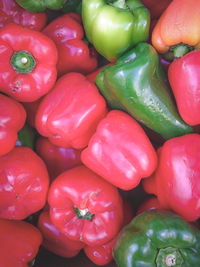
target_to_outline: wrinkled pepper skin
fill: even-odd
[[[5,155],[0,157],[0,200],[1,198],[0,207],[0,218],[20,220],[27,218],[31,214],[36,212],[43,208],[45,204],[47,199],[47,195],[49,184],[49,178],[47,170],[45,165],[41,158],[31,149],[28,147],[17,146],[10,152]]]
[[[64,234],[60,232],[60,230],[55,227],[52,223],[50,219],[49,213],[48,211],[44,211],[39,215],[37,227],[40,231],[41,232],[43,237],[43,241],[42,245],[49,251],[53,253],[62,257],[67,258],[75,257],[80,251],[84,246],[84,245],[85,244],[80,241],[75,241],[70,239]]]
[[[40,31],[43,29],[47,22],[47,14],[43,12],[44,13],[32,13],[20,7],[15,1],[16,0],[1,0],[0,3],[0,28],[4,27],[7,24],[12,22],[31,29]]]
[[[1,94],[0,95],[0,156],[6,154],[13,149],[16,143],[18,137],[17,134],[23,127],[25,123],[26,119],[26,112],[24,108],[20,103],[9,97],[5,95]]]
[[[158,155],[158,166],[152,177],[143,180],[143,184],[144,190],[148,193],[156,195],[163,209],[172,210],[188,221],[196,221],[200,216],[200,209],[199,205],[200,191],[199,182],[200,184],[200,167],[199,163],[200,157],[200,134],[189,134],[179,137],[173,138],[165,142],[162,147],[159,148]]]
[[[200,124],[200,70],[199,66],[200,58],[200,50],[195,50],[185,55],[179,59],[177,59],[170,64],[168,72],[168,77],[177,105],[179,113],[184,121],[189,125],[194,126]]]
[[[50,177],[51,181],[55,179],[58,175],[67,170],[82,164],[80,156],[81,154],[81,150],[77,150],[72,148],[65,148],[53,145],[47,138],[41,136],[37,139],[35,147],[36,152],[44,161],[47,167]]]
[[[0,219],[0,238],[1,242],[0,257],[0,267],[28,267],[30,262],[35,258],[38,252],[40,246],[42,242],[42,236],[40,232],[37,228],[30,224],[24,221],[18,221],[12,220]]]
[[[145,43],[141,43],[125,54],[117,61],[115,65],[103,68],[96,78],[96,83],[100,91],[112,108],[124,110],[137,120],[155,132],[161,135],[165,140],[176,136],[180,136],[191,132],[194,130],[182,120],[178,113],[174,102],[171,96],[169,83],[160,62],[159,57],[155,49],[149,44]]]
[[[64,5],[62,9],[60,10],[64,13],[75,12],[81,15],[82,11],[82,0],[67,0]]]
[[[113,253],[112,253],[114,245],[116,241],[117,236],[110,241],[102,245],[98,246],[87,246],[87,245],[83,248],[86,255],[93,263],[100,266],[108,264],[113,260]],[[122,198],[123,204],[124,215],[123,219],[123,223],[122,227],[128,224],[133,219],[134,215],[133,210],[130,203],[124,198]]]
[[[22,102],[31,102],[36,100],[47,93],[53,86],[57,78],[57,71],[56,67],[57,61],[57,50],[55,44],[51,39],[40,32],[29,29],[13,23],[7,25],[0,30],[0,44],[1,48],[0,55],[0,91],[1,91],[9,95],[15,99]]]
[[[150,210],[152,211],[147,211],[135,217],[131,222],[131,223],[124,227],[118,236],[114,248],[114,259],[119,267],[129,267],[134,266],[147,267],[156,267],[183,266],[185,267],[198,266],[200,261],[200,234],[199,230],[183,220],[182,218],[175,214],[166,211]]]
[[[95,131],[96,127],[101,119],[106,115],[107,111],[106,102],[99,92],[95,84],[87,80],[85,76],[79,73],[69,73],[62,76],[57,82],[53,90],[46,95],[41,102],[37,111],[35,122],[36,128],[41,135],[49,138],[49,141],[58,146],[69,148],[81,149],[87,146],[89,140]]]
[[[122,199],[116,187],[107,182],[84,166],[78,166],[59,175],[53,182],[50,187],[48,197],[48,201],[50,208],[50,217],[53,224],[70,239],[80,241],[90,246],[101,245],[109,241],[116,236],[122,225],[123,217]]]
[[[84,30],[82,25],[81,16],[75,13],[69,13],[60,16],[52,21],[44,28],[43,33],[53,40],[57,46],[58,54],[58,61],[57,65],[58,75],[60,76],[66,73],[76,71],[74,72],[79,72],[83,74],[87,74],[93,71],[97,68],[98,64],[98,55],[94,48],[86,43],[83,38],[84,38]]]
[[[95,49],[109,61],[114,61],[131,48],[140,42],[147,41],[149,33],[150,21],[150,14],[147,8],[138,0],[128,0],[124,1],[118,0],[114,1],[96,0],[82,0],[82,18],[84,27],[86,34],[87,39],[94,45]]]
[[[17,3],[23,8],[31,12],[42,12],[46,10],[48,7],[48,9],[57,10],[61,9],[67,0],[16,0]]]
[[[156,19],[158,19],[164,11],[172,1],[173,0],[161,0],[163,1],[157,0],[141,0],[141,1],[145,6],[146,7],[147,7],[150,12],[151,16],[151,20]]]
[[[85,165],[103,178],[118,188],[125,190],[130,190],[137,186],[140,183],[141,179],[149,176],[153,173],[157,165],[157,156],[154,148],[141,126],[130,116],[124,112],[117,110],[113,110],[108,112],[107,116],[99,123],[95,133],[91,138],[87,147],[81,152],[81,160]]]
[[[198,49],[200,48],[200,11],[199,13],[200,5],[200,1],[194,0],[173,0],[169,5],[165,11],[162,14],[155,27],[152,33],[152,43],[156,50],[160,53],[165,53],[170,50],[171,47],[181,44],[185,44],[194,47]]]

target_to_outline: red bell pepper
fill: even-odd
[[[84,41],[84,30],[82,25],[81,16],[76,13],[67,13],[55,19],[47,25],[43,31],[43,33],[50,37],[53,41],[54,40],[58,50],[58,62],[57,67],[59,76],[72,71],[79,72],[83,74],[87,74],[93,71],[97,68],[98,64],[97,51],[90,45]]]
[[[99,124],[95,133],[90,140],[87,148],[82,151],[81,156],[82,163],[112,184],[124,190],[131,190],[139,184],[141,179],[150,176],[155,169],[157,164],[157,158],[155,150],[147,136],[142,128],[137,121],[124,112],[117,110],[112,110],[107,115]]]
[[[52,223],[69,238],[73,240],[80,241],[90,246],[101,245],[111,240],[118,232],[122,225],[123,217],[122,199],[116,187],[107,182],[84,166],[78,166],[59,175],[53,182],[50,187],[48,198],[48,202],[50,207],[50,215]]]
[[[4,92],[19,101],[26,102],[31,102],[36,100],[49,91],[53,86],[56,80],[57,76],[56,63],[57,65],[57,50],[53,41],[49,38],[40,32],[29,29],[13,23],[7,25],[0,30],[0,48],[1,46],[0,55],[0,91]]]
[[[27,115],[27,121],[29,125],[35,128],[35,118],[37,111],[38,108],[43,98],[44,97],[42,97],[37,100],[32,102],[23,102],[22,104],[24,107],[26,111]]]
[[[168,6],[172,0],[161,0],[163,1],[157,0],[142,0],[140,1],[144,3],[143,4],[147,7],[150,12],[151,16],[151,19],[155,19],[159,18],[164,11]]]
[[[168,72],[168,78],[177,104],[178,110],[183,120],[188,124],[192,126],[200,124],[200,70],[199,66],[200,58],[200,50],[195,50],[185,55],[179,59],[177,59],[170,64]]]
[[[0,255],[0,267],[26,267],[30,266],[29,263],[33,261],[37,254],[40,246],[42,242],[42,236],[40,232],[37,228],[30,224],[24,221],[16,221],[12,220],[0,219],[0,238],[1,242]]]
[[[158,198],[158,200],[163,208],[167,210],[171,210],[178,214],[188,221],[196,221],[200,216],[200,207],[199,203],[200,195],[200,163],[199,165],[200,157],[200,135],[195,133],[196,134],[190,134],[179,137],[173,138],[165,142],[162,147],[159,148],[158,155],[159,160],[157,169],[151,177],[143,180],[143,186],[146,192],[155,194]]]
[[[105,265],[109,263],[113,260],[113,256],[112,252],[114,245],[116,241],[116,237],[107,243],[100,246],[86,246],[84,247],[84,251],[87,256],[94,264],[99,265]],[[124,227],[126,225],[133,219],[134,215],[133,210],[130,204],[127,200],[123,198],[122,200],[123,202],[123,206],[124,214],[123,223],[122,227]]]
[[[13,149],[16,143],[18,137],[17,134],[20,129],[24,126],[26,118],[26,112],[24,108],[21,104],[7,96],[0,94],[0,156],[1,156],[7,153]]]
[[[84,246],[85,244],[80,241],[75,241],[70,239],[52,224],[48,211],[43,211],[39,216],[37,225],[43,236],[43,241],[42,245],[49,251],[62,257],[69,258],[76,256]]]
[[[22,26],[35,30],[41,31],[45,26],[47,22],[47,15],[45,12],[39,13],[33,13],[26,10],[21,7],[13,0],[1,0],[0,3],[0,28],[4,27],[5,25],[10,23],[13,22]]]
[[[28,147],[16,146],[12,151],[5,155],[0,157],[0,218],[12,219],[21,220],[26,218],[31,214],[36,212],[43,208],[46,202],[49,183],[49,178],[47,170],[45,165],[41,158],[31,149]]]
[[[139,214],[144,212],[148,210],[157,209],[161,210],[163,209],[159,201],[158,202],[158,198],[154,196],[153,196],[151,197],[150,197],[143,201],[139,207],[138,207],[136,215],[140,215]]]
[[[107,110],[105,101],[99,92],[95,84],[87,80],[86,77],[79,73],[68,73],[60,78],[53,89],[48,95],[44,97],[38,109],[36,116],[36,128],[41,135],[49,138],[50,142],[58,146],[67,148],[72,147],[76,149],[81,149],[87,146],[90,138],[95,131],[96,127],[99,122],[106,114]]]
[[[103,68],[110,65],[114,65],[116,63],[114,62],[110,63],[109,63],[100,67],[96,70],[95,71],[90,73],[86,76],[88,80],[94,83],[95,83],[96,78],[97,76]]]
[[[81,152],[82,151],[71,148],[64,148],[53,145],[47,138],[40,136],[36,141],[35,150],[36,148],[36,153],[43,159],[46,164],[51,180],[55,179],[58,175],[67,170],[79,165],[81,165],[81,161],[80,156]]]

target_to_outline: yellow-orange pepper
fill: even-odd
[[[196,49],[200,49],[200,0],[173,0],[170,4],[166,10],[162,14],[153,30],[152,35],[152,43],[153,45],[159,53],[165,53],[170,50],[172,46],[180,44],[185,44],[192,47]]]

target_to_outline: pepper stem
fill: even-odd
[[[113,6],[119,8],[123,9],[127,9],[127,6],[125,2],[127,1],[123,0],[109,0],[108,3]]]
[[[32,72],[35,67],[36,63],[34,58],[33,57],[29,52],[25,51],[18,51],[20,52],[15,52],[11,58],[10,62],[14,70],[20,73],[27,73]]]
[[[180,44],[173,46],[170,48],[170,51],[173,52],[174,58],[180,58],[184,56],[186,54],[195,49],[194,48],[194,47],[188,45],[183,43],[180,43]]]
[[[88,209],[87,208],[85,209],[80,209],[76,207],[74,207],[75,212],[79,219],[83,219],[87,220],[92,221],[92,219],[94,215],[95,214],[90,213]]]
[[[175,267],[182,266],[183,262],[184,262],[181,254],[177,248],[169,247],[161,249],[160,249],[157,256],[156,261],[157,267],[170,267],[177,266]]]

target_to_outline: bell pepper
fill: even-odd
[[[107,115],[98,125],[95,133],[91,138],[87,147],[81,153],[81,160],[85,165],[106,180],[117,187],[124,190],[130,190],[137,186],[140,183],[141,179],[149,176],[153,173],[157,165],[157,158],[155,150],[141,126],[130,116],[124,112],[117,110],[112,110]]]
[[[190,125],[194,126],[200,124],[200,115],[199,117],[200,111],[200,70],[199,66],[200,58],[200,50],[195,50],[185,55],[179,59],[177,59],[170,64],[168,72],[168,77],[177,105],[179,113],[184,121]]]
[[[150,14],[147,8],[138,0],[116,0],[112,1],[98,0],[82,0],[82,18],[86,36],[90,43],[92,43],[97,51],[109,61],[114,61],[131,48],[137,44],[144,41],[148,39],[150,23]]]
[[[96,78],[96,83],[100,91],[107,101],[111,108],[124,110],[141,123],[160,135],[165,139],[168,139],[174,137],[190,133],[194,130],[182,120],[177,111],[175,104],[171,95],[171,89],[168,82],[167,76],[162,67],[157,52],[150,44],[144,43],[140,43],[121,57],[116,63],[115,65],[103,68]]]
[[[55,45],[52,40],[40,32],[29,29],[13,23],[7,25],[0,30],[0,44],[1,48],[0,53],[0,91],[1,91],[9,95],[18,101],[27,102],[35,101],[50,90],[53,86],[57,78],[57,72],[56,68],[57,60],[57,50]]]
[[[53,90],[46,95],[41,102],[37,111],[35,122],[36,128],[41,135],[49,138],[50,141],[55,145],[67,148],[81,149],[87,146],[90,138],[94,132],[98,123],[107,113],[106,103],[104,99],[100,94],[95,84],[87,80],[85,76],[79,73],[69,73],[62,76],[57,82]]]
[[[159,159],[157,169],[151,177],[142,182],[144,189],[147,193],[154,194],[158,197],[158,200],[163,208],[174,211],[188,221],[196,221],[200,216],[200,208],[199,203],[200,193],[200,189],[199,185],[200,181],[200,167],[199,163],[200,157],[200,135],[195,133],[196,134],[190,134],[168,140],[159,149],[157,154]]]
[[[85,244],[80,241],[75,241],[70,239],[64,234],[60,232],[60,230],[55,227],[52,223],[50,219],[49,212],[47,211],[43,211],[39,216],[37,226],[41,233],[43,237],[43,244],[42,242],[43,247],[55,254],[65,258],[70,258],[76,256],[84,246],[84,245]]]
[[[1,0],[0,3],[0,28],[4,27],[7,24],[12,22],[16,23],[34,30],[38,30],[39,31],[43,29],[47,22],[47,15],[45,12],[39,13],[32,13],[24,9],[18,5],[15,1],[16,0]]]
[[[40,246],[42,242],[42,236],[39,230],[35,227],[27,222],[21,221],[10,220],[0,219],[0,238],[1,242],[0,257],[0,267],[28,267],[32,261],[33,261],[37,254]]]
[[[124,227],[118,236],[113,250],[115,261],[119,267],[142,266],[156,266],[160,267],[179,266],[198,266],[200,261],[200,233],[198,229],[186,222],[179,216],[170,212],[158,210],[150,210],[152,211],[147,211],[135,217],[131,222],[131,223]]]
[[[0,157],[0,218],[21,220],[26,218],[31,214],[38,211],[43,208],[45,204],[47,199],[47,195],[49,184],[49,178],[47,170],[45,165],[41,158],[31,149],[28,147],[16,146],[14,149],[5,155]]]
[[[26,117],[26,112],[22,105],[13,99],[5,95],[1,94],[0,95],[0,156],[6,154],[13,149],[17,140],[17,133],[21,130],[25,123]]]
[[[51,181],[53,181],[57,176],[63,172],[76,166],[81,165],[81,160],[80,158],[81,150],[77,150],[72,148],[65,148],[53,145],[47,138],[41,136],[37,139],[35,147],[36,152],[44,161],[47,167],[50,177]]]
[[[141,1],[150,12],[151,18],[151,20],[158,19],[164,11],[172,1],[173,0],[161,0],[163,1],[157,0],[141,0]]]
[[[159,201],[158,202],[158,198],[154,196],[150,197],[149,197],[142,202],[138,208],[137,211],[136,215],[140,215],[139,214],[149,210],[157,209],[155,210],[161,210],[163,209]]]
[[[109,63],[107,64],[102,66],[97,69],[93,72],[90,73],[86,76],[88,80],[94,83],[95,83],[96,78],[97,76],[104,67],[114,64],[115,63]]]
[[[200,5],[200,1],[192,0],[191,1],[185,0],[173,0],[169,5],[165,11],[162,14],[153,30],[152,35],[152,44],[160,54],[171,52],[173,58],[179,57],[191,50],[200,48],[200,11],[199,13]]]
[[[122,199],[116,187],[107,182],[84,166],[78,166],[60,174],[53,182],[50,187],[48,197],[48,201],[50,208],[50,217],[53,224],[70,239],[78,241],[78,240],[90,246],[101,245],[109,241],[115,237],[122,225],[123,217]]]
[[[31,127],[35,128],[35,118],[37,111],[38,108],[43,98],[43,97],[40,98],[35,101],[31,102],[23,102],[22,104],[24,107],[26,111],[27,115],[27,122]]]
[[[42,12],[46,10],[47,9],[57,10],[61,9],[67,0],[15,0],[21,7],[31,12]]]
[[[87,74],[93,71],[97,68],[98,64],[98,59],[97,54],[93,46],[87,44],[84,40],[84,31],[81,20],[81,15],[74,13],[69,13],[60,16],[55,19],[51,22],[44,28],[43,33],[53,40],[57,46],[58,54],[58,61],[57,65],[58,75],[60,76],[66,73],[75,71],[80,73]]]
[[[36,130],[27,123],[26,122],[24,126],[18,133],[18,137],[17,141],[15,145],[18,146],[27,146],[33,150],[35,149],[35,145],[37,134]]]
[[[81,15],[82,9],[82,0],[67,0],[63,6],[61,10],[64,13],[75,12]]]
[[[113,256],[112,252],[114,245],[116,241],[116,237],[109,241],[109,242],[99,246],[89,246],[87,245],[83,248],[86,255],[94,264],[99,265],[104,265],[108,264],[113,260]],[[124,198],[122,198],[123,204],[124,214],[123,223],[122,227],[128,224],[133,219],[134,215],[133,210],[130,203]]]

